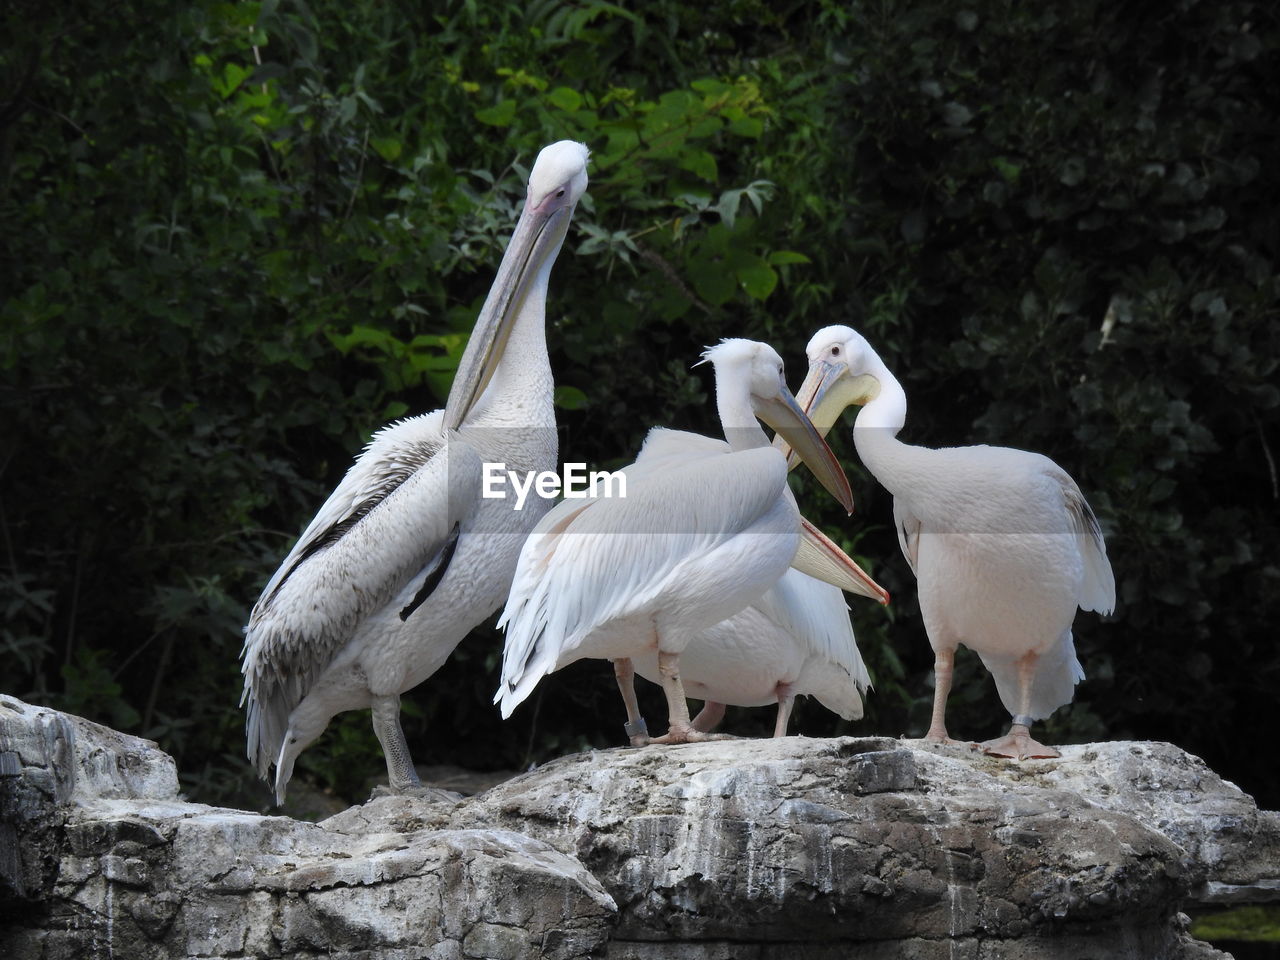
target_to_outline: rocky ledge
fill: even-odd
[[[0,955],[18,960],[93,957],[577,958],[708,960],[859,957],[868,960],[1106,960],[1204,960],[1226,956],[1186,934],[1186,904],[1280,900],[1280,819],[1176,746],[1115,741],[1067,748],[1061,759],[1018,763],[919,742],[876,738],[735,740],[668,748],[618,749],[566,757],[468,798],[439,790],[425,797],[381,797],[314,824],[181,801],[173,761],[154,745],[71,716],[0,696]]]

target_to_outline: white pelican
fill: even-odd
[[[917,577],[920,608],[935,657],[935,695],[928,739],[948,741],[944,710],[951,683],[955,648],[961,643],[976,651],[994,677],[1001,700],[1013,718],[1009,734],[982,744],[987,753],[1017,758],[1059,756],[1058,752],[1031,739],[1029,726],[1073,699],[1075,684],[1085,676],[1076,656],[1071,629],[1077,607],[1108,615],[1115,607],[1115,584],[1099,524],[1074,480],[1048,458],[1031,452],[987,445],[934,449],[904,444],[896,436],[905,423],[906,397],[901,386],[864,338],[846,326],[831,326],[816,333],[807,347],[810,371],[798,397],[821,432],[826,433],[848,404],[863,404],[853,430],[857,453],[870,471],[894,496],[894,516],[901,549]]]
[[[855,641],[847,606],[841,589],[790,568],[760,599],[731,618],[695,634],[681,656],[680,671],[686,695],[706,701],[702,711],[690,722],[696,730],[709,731],[722,719],[726,705],[752,707],[777,703],[774,737],[785,737],[795,697],[809,695],[846,720],[857,720],[863,715],[863,695],[872,683]],[[635,672],[654,683],[661,683],[656,650],[647,650],[633,659]],[[626,725],[629,734],[637,723],[634,718]],[[625,666],[615,665],[624,674]]]
[[[726,704],[751,707],[778,704],[774,736],[785,736],[795,696],[811,695],[846,720],[859,719],[863,712],[862,696],[870,685],[870,677],[860,655],[841,588],[802,572],[793,565],[759,600],[732,617],[693,635],[680,658],[680,673],[686,695],[706,701],[701,712],[691,721],[694,728],[709,733],[722,718]],[[666,464],[728,452],[727,443],[689,432],[655,428],[648,434],[635,467],[661,469]],[[629,714],[625,728],[634,746],[647,742],[647,731],[631,686],[633,671],[653,682],[661,683],[656,649],[649,648],[631,660],[615,660],[615,673]],[[854,572],[854,578],[841,586],[885,604],[889,594],[805,520],[804,543],[839,557],[838,568]]]
[[[563,501],[545,517],[523,547],[508,602],[499,622],[507,631],[501,683],[495,699],[506,719],[543,676],[583,657],[619,659],[654,648],[669,710],[670,731],[656,742],[677,743],[709,737],[691,725],[679,670],[679,657],[693,635],[739,612],[776,582],[794,560],[800,541],[800,516],[787,484],[787,458],[769,444],[756,416],[786,435],[826,487],[851,511],[852,500],[844,474],[785,386],[782,361],[770,346],[745,340],[727,340],[703,354],[714,365],[718,413],[729,442],[718,454],[680,461],[662,457],[662,468],[638,464],[626,469],[626,497]]]
[[[550,272],[587,182],[585,145],[565,140],[542,149],[531,171],[526,201],[458,369],[445,409],[397,422],[376,434],[272,577],[250,615],[243,654],[248,753],[265,779],[274,763],[276,803],[282,803],[297,755],[323,732],[331,718],[341,711],[371,707],[374,728],[385,754],[391,790],[402,792],[420,786],[399,721],[399,696],[437,671],[461,639],[499,606],[510,585],[521,543],[550,504],[535,496],[518,512],[507,499],[482,498],[481,463],[504,462],[511,471],[553,470],[558,462],[552,379],[545,342],[545,302]]]

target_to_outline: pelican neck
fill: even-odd
[[[896,495],[911,485],[911,475],[926,467],[920,461],[928,449],[907,444],[898,439],[897,435],[905,423],[907,404],[905,392],[899,382],[882,362],[878,362],[871,372],[879,382],[880,388],[876,397],[862,407],[856,418],[853,432],[855,444],[859,457],[879,482]]]
[[[514,322],[502,355],[491,380],[478,402],[471,418],[477,421],[496,420],[507,426],[544,426],[555,421],[552,404],[553,386],[546,341],[545,322],[545,305],[550,274],[556,258],[553,253],[547,260],[530,286]]]
[[[715,373],[717,409],[726,440],[734,451],[738,451],[767,446],[769,442],[754,412],[749,391],[744,381],[717,367]]]

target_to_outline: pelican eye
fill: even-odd
[[[841,349],[839,345],[833,345],[831,349],[831,354],[833,357],[837,357],[841,354]]]
[[[556,196],[561,197],[565,196],[566,191],[563,187],[557,191]]]

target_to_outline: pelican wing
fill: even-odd
[[[636,460],[630,469],[658,466],[665,462],[685,462],[702,457],[731,453],[731,447],[726,441],[690,432],[655,426],[647,434]]]
[[[401,614],[406,619],[442,578],[458,539],[460,526],[473,509],[480,484],[480,465],[477,453],[461,440],[445,443],[437,413],[391,425],[376,435],[300,538],[255,605],[246,630],[242,667],[245,679],[242,703],[248,702],[248,752],[264,773],[274,759],[288,725],[288,716],[355,633],[363,620],[403,595],[408,596]]]
[[[281,586],[308,557],[338,539],[438,452],[443,445],[442,410],[390,424],[375,434],[339,484],[308,525],[265,588],[257,606],[269,600]]]
[[[731,452],[728,442],[693,433],[656,427],[648,433],[636,462],[625,471],[630,480],[649,472],[656,472],[703,457],[709,457]],[[803,530],[799,549],[793,562],[794,569],[824,583],[836,584],[845,590],[887,603],[887,596],[879,593],[879,587],[869,581],[860,583],[845,561],[849,561],[834,544],[828,541],[829,549],[821,548],[812,538],[826,539],[820,531],[802,518],[802,526],[808,526],[808,531]],[[839,561],[832,553],[841,555]]]
[[[1078,538],[1084,566],[1084,580],[1079,599],[1079,605],[1083,610],[1109,614],[1114,611],[1116,599],[1114,575],[1108,558],[1100,524],[1076,483],[1065,472],[1058,469],[1056,473],[1062,487],[1063,502],[1072,526]]]
[[[627,497],[564,501],[546,515],[522,548],[510,596],[499,622],[507,632],[501,683],[496,697],[505,718],[527,696],[542,676],[581,657],[584,641],[599,627],[643,613],[670,584],[688,575],[690,562],[703,560],[774,508],[786,479],[785,457],[769,447],[691,459],[661,457],[664,469],[653,469],[655,460],[627,469]]]
[[[859,689],[864,691],[870,684],[870,677],[857,647],[847,605],[842,590],[790,568],[779,581],[756,602],[753,606],[802,644],[806,651],[842,668],[854,679]]]
[[[690,432],[661,427],[653,427],[647,435],[635,462],[622,470],[628,478],[628,483],[643,482],[642,478],[651,475],[660,475],[672,469],[687,467],[697,460],[732,453],[730,445],[725,441]]]
[[[901,550],[913,572],[918,575],[917,567],[922,523],[902,498],[895,497],[893,506],[894,522]]]

